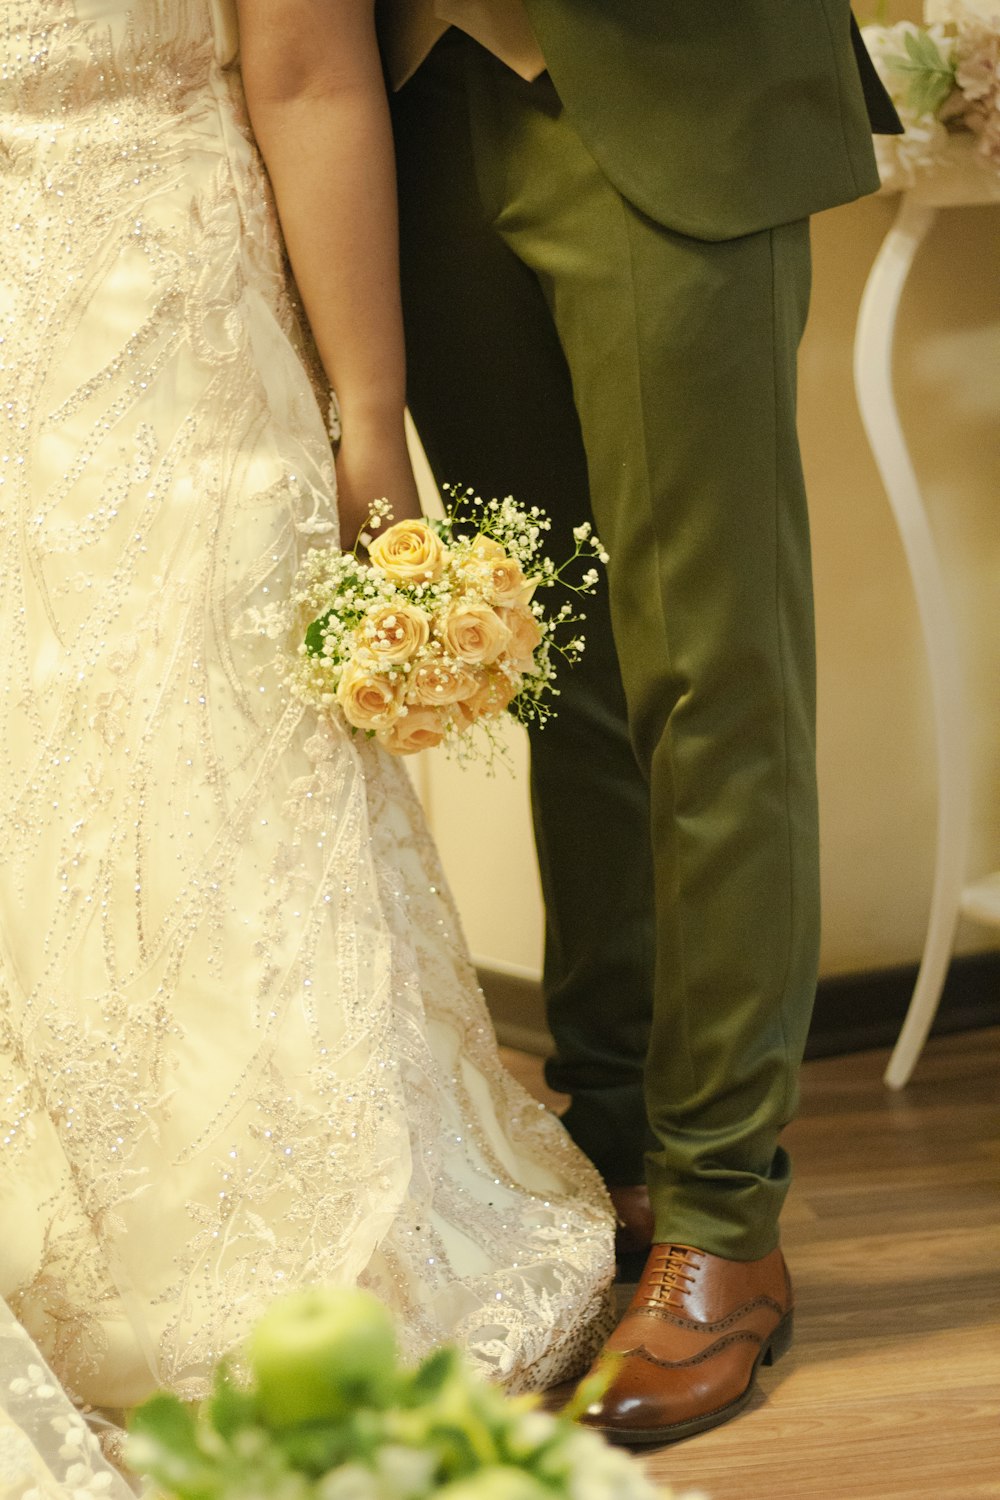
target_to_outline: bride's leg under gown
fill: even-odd
[[[291,644],[263,633],[259,611],[288,593],[304,548],[335,536],[334,482],[324,421],[298,327],[261,166],[248,134],[227,16],[204,0],[7,0],[0,23],[0,424],[0,924],[0,1290],[68,1386],[92,1403],[129,1407],[160,1381],[196,1397],[216,1356],[236,1346],[270,1297],[301,1282],[366,1283],[392,1306],[411,1354],[452,1337],[513,1388],[548,1382],[579,1365],[601,1334],[611,1261],[609,1218],[598,1180],[555,1122],[503,1073],[449,896],[403,770],[374,747],[291,706],[273,663]]]

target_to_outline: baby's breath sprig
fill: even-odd
[[[560,583],[576,592],[590,593],[599,580],[596,570],[591,568],[577,584],[573,583],[569,572],[580,557],[593,555],[605,566],[609,561],[609,556],[587,520],[572,529],[574,552],[558,567],[542,550],[544,535],[551,531],[552,521],[539,506],[522,507],[511,496],[484,501],[469,488],[445,485],[442,492],[450,499],[446,516],[433,523],[449,541],[457,534],[466,534],[472,529],[498,543],[524,566],[534,570],[529,576]]]
[[[384,521],[391,521],[393,512],[389,502],[385,497],[374,501],[370,504],[368,515],[355,544],[353,556],[357,557],[362,548],[367,548],[371,545],[372,539],[371,532],[380,529]]]

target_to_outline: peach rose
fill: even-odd
[[[518,562],[506,555],[492,562],[488,585],[494,603],[498,606],[512,606],[526,603],[533,591],[533,586],[528,583]]]
[[[481,533],[473,539],[471,546],[471,555],[478,560],[486,560],[491,561],[507,556],[505,550],[501,544]]]
[[[503,672],[492,672],[470,696],[455,706],[463,727],[467,727],[483,716],[490,717],[497,716],[507,708],[520,689],[520,680],[512,680]]]
[[[470,551],[459,570],[464,577],[467,588],[486,592],[493,604],[508,606],[529,602],[536,585],[527,581],[518,562],[508,554],[500,544],[480,534],[473,541]]]
[[[406,713],[387,726],[378,730],[377,735],[380,744],[390,753],[396,755],[405,755],[432,748],[442,741],[445,730],[445,718],[442,712],[433,708],[420,706],[407,709]]]
[[[349,724],[364,730],[375,730],[391,724],[398,716],[401,710],[400,685],[386,675],[365,668],[353,662],[345,669],[337,689],[336,698]]]
[[[411,660],[428,642],[430,634],[430,618],[424,611],[414,606],[402,605],[397,607],[384,606],[368,615],[363,630],[364,642],[380,662],[395,664]]]
[[[407,690],[407,701],[425,705],[450,705],[466,698],[475,691],[479,680],[476,674],[467,668],[457,664],[446,664],[439,662],[427,662],[417,668],[410,677]]]
[[[373,539],[368,549],[371,562],[380,568],[390,580],[408,582],[435,581],[444,569],[444,549],[439,538],[432,528],[423,520],[416,519],[398,522]]]
[[[493,662],[507,647],[510,637],[509,628],[490,605],[460,603],[448,611],[439,625],[440,639],[447,653],[462,662],[473,665],[484,665]]]
[[[507,649],[508,654],[515,666],[522,671],[531,665],[533,654],[542,639],[542,632],[537,619],[527,608],[520,606],[512,609],[505,609],[500,611],[503,620],[510,634],[510,639]]]

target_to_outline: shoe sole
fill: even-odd
[[[599,1432],[612,1444],[631,1447],[662,1446],[694,1435],[722,1424],[738,1414],[749,1402],[755,1388],[758,1371],[761,1365],[772,1365],[789,1350],[793,1337],[794,1313],[790,1310],[776,1326],[769,1339],[764,1342],[755,1360],[747,1386],[738,1398],[719,1409],[684,1421],[657,1428],[641,1429],[621,1429],[589,1423],[583,1424],[591,1430]]]

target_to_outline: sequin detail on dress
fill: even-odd
[[[5,662],[0,688],[0,1136],[2,1143],[0,1290],[67,1386],[101,1405],[129,1406],[159,1380],[192,1397],[273,1293],[302,1281],[367,1282],[397,1310],[415,1354],[442,1337],[459,1337],[485,1368],[515,1388],[547,1383],[584,1362],[603,1329],[611,1257],[608,1215],[599,1182],[554,1122],[503,1073],[446,887],[403,770],[366,745],[306,719],[282,698],[272,666],[275,644],[253,627],[258,610],[288,589],[304,549],[335,537],[334,482],[314,363],[290,290],[265,176],[249,137],[227,18],[206,0],[1,0],[0,18],[0,612]]]

